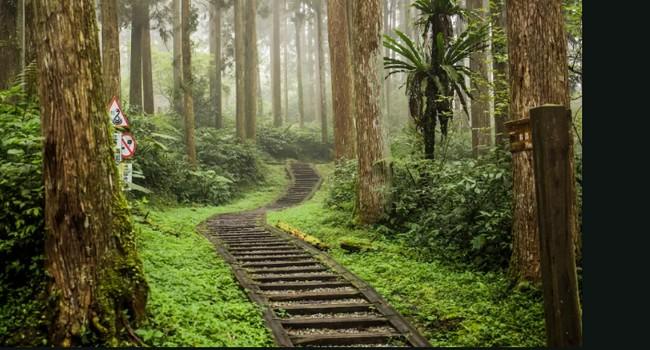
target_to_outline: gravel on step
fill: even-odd
[[[355,304],[368,303],[367,299],[359,298],[344,298],[346,299],[324,300],[305,300],[289,301],[273,302],[269,305],[274,308],[280,308],[283,306],[301,304],[319,304],[323,305],[332,304]]]
[[[324,293],[347,292],[353,292],[358,290],[352,287],[341,287],[339,288],[317,288],[313,289],[293,290],[267,290],[263,292],[268,295],[285,294],[291,294],[314,293]]]
[[[397,330],[392,327],[388,326],[374,326],[376,327],[350,328],[339,329],[325,328],[288,328],[286,329],[289,335],[294,336],[317,335],[324,335],[347,334],[370,333],[397,333]]]
[[[327,313],[305,314],[295,315],[285,314],[280,311],[279,314],[284,319],[302,319],[311,318],[315,319],[322,318],[352,318],[375,317],[381,317],[382,315],[376,312],[362,312],[340,313]]]

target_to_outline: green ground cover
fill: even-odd
[[[333,258],[369,283],[418,328],[433,346],[544,346],[545,341],[543,309],[541,295],[538,290],[521,285],[514,290],[504,273],[475,271],[434,260],[424,260],[412,254],[410,249],[396,238],[394,233],[381,233],[376,229],[353,226],[344,217],[352,214],[328,209],[324,204],[327,194],[327,176],[333,169],[331,165],[318,165],[317,167],[325,179],[323,186],[312,199],[299,206],[267,214],[269,223],[285,222],[309,234],[317,237],[332,247],[338,247],[342,241],[369,247],[365,251],[351,253],[339,248],[333,248],[330,252]]]
[[[147,306],[148,322],[135,332],[150,346],[192,346],[197,347],[214,346],[269,346],[273,344],[271,335],[264,324],[261,310],[249,300],[239,287],[228,265],[218,256],[210,242],[196,230],[196,226],[213,215],[256,208],[270,202],[282,193],[288,181],[285,177],[284,165],[271,165],[269,169],[266,184],[248,192],[242,198],[227,205],[217,207],[205,206],[168,208],[141,204],[135,213],[139,251],[144,263],[145,274],[150,287],[150,293]]]

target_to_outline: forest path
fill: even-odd
[[[219,215],[205,222],[205,234],[232,269],[241,286],[245,289],[250,299],[264,308],[264,318],[271,331],[278,346],[297,346],[358,345],[431,347],[425,338],[394,309],[371,287],[324,253],[301,240],[266,224],[266,211],[294,206],[310,198],[320,185],[321,178],[309,163],[292,162],[286,167],[292,181],[285,194],[274,202],[256,210]]]

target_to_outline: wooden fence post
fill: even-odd
[[[547,339],[547,347],[573,347],[582,345],[582,331],[581,312],[578,293],[574,248],[571,224],[570,211],[573,181],[570,161],[571,125],[571,113],[565,106],[555,105],[545,105],[530,110],[532,133],[534,168],[541,255],[541,264]]]

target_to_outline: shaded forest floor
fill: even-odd
[[[333,258],[369,283],[397,309],[420,329],[433,346],[544,346],[543,309],[539,292],[533,289],[512,289],[505,275],[495,272],[483,273],[455,267],[439,261],[424,261],[411,254],[409,248],[398,240],[388,238],[373,229],[342,225],[339,217],[350,214],[328,209],[324,206],[329,176],[333,168],[331,164],[317,165],[325,182],[313,198],[301,205],[278,212],[268,212],[268,223],[284,222],[316,237],[335,248],[345,241],[366,248],[353,254],[338,247],[329,251]],[[149,204],[141,205],[136,216],[140,251],[151,290],[148,306],[149,322],[137,331],[147,344],[157,346],[269,346],[273,344],[270,332],[265,328],[260,309],[249,301],[238,285],[228,266],[214,251],[213,245],[197,231],[196,225],[215,214],[251,209],[270,202],[282,192],[287,184],[282,165],[274,165],[266,183],[247,192],[243,198],[225,206],[209,207],[156,208]]]
[[[302,205],[277,212],[268,212],[267,217],[269,224],[283,222],[318,238],[333,248],[330,253],[333,258],[374,287],[393,306],[413,323],[434,346],[544,346],[545,342],[543,308],[541,295],[538,290],[522,288],[515,290],[511,289],[510,282],[504,274],[495,272],[479,272],[453,266],[440,261],[424,261],[413,255],[409,247],[395,239],[390,239],[380,233],[368,228],[341,225],[341,217],[353,214],[339,212],[327,208],[324,204],[327,195],[328,175],[334,170],[331,164],[317,166],[325,181],[314,197]],[[354,253],[338,248],[341,243],[350,243],[366,248],[362,251]]]
[[[249,190],[242,198],[224,206],[157,208],[151,205],[140,207],[136,217],[139,251],[144,263],[145,274],[150,287],[150,293],[147,307],[148,323],[136,331],[146,344],[154,346],[192,346],[196,347],[217,346],[241,347],[246,346],[271,346],[273,342],[270,332],[265,327],[261,310],[249,300],[240,288],[229,267],[216,253],[212,244],[195,227],[208,218],[217,214],[253,209],[270,202],[282,193],[288,182],[283,165],[271,165],[266,183],[255,189]]]

